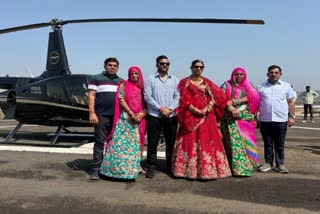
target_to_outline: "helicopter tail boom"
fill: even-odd
[[[37,78],[27,77],[0,77],[0,89],[3,89],[7,90],[22,86],[30,83],[35,81],[36,79]]]

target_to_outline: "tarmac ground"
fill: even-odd
[[[135,181],[126,181],[110,179],[105,177],[98,182],[92,182],[88,180],[92,156],[92,128],[70,128],[70,131],[78,131],[72,136],[63,136],[59,138],[57,146],[48,145],[56,128],[35,125],[23,126],[10,143],[0,143],[0,204],[0,213],[112,213],[227,213],[320,213],[320,120],[317,116],[316,123],[302,123],[299,117],[295,126],[289,128],[285,148],[286,165],[291,172],[287,174],[280,174],[274,171],[264,173],[256,172],[252,177],[232,177],[218,180],[202,181],[170,178],[165,172],[165,161],[162,154],[163,147],[159,147],[158,168],[154,179],[146,179],[142,173]],[[5,138],[17,123],[13,121],[0,120],[0,142],[3,142]],[[263,144],[258,130],[257,131],[260,157],[263,164]],[[85,133],[82,137],[79,133]]]

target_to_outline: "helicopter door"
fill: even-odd
[[[77,78],[75,79],[71,78],[65,80],[65,84],[69,99],[72,104],[73,105],[77,106],[86,107],[87,109],[88,103],[88,95],[87,82],[85,78]]]

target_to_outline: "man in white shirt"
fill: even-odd
[[[270,171],[273,167],[274,155],[276,165],[275,170],[281,173],[289,173],[289,170],[284,165],[284,144],[287,131],[287,127],[293,125],[295,121],[295,107],[294,102],[295,96],[294,91],[289,83],[279,80],[282,74],[280,66],[272,65],[268,68],[268,74],[267,72],[268,79],[257,86],[260,97],[260,107],[259,112],[260,130],[264,143],[265,164],[258,169],[263,172]]]
[[[306,86],[306,91],[301,94],[300,97],[303,100],[304,104],[304,118],[302,122],[306,122],[307,120],[307,116],[309,110],[310,115],[310,119],[312,123],[314,123],[313,114],[313,107],[314,99],[320,96],[319,95],[319,94],[312,90],[310,86]]]

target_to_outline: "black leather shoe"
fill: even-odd
[[[99,179],[99,175],[98,170],[95,170],[91,172],[90,176],[90,180],[94,181],[98,181]]]
[[[155,174],[155,170],[153,169],[147,169],[146,176],[146,178],[153,178]]]

